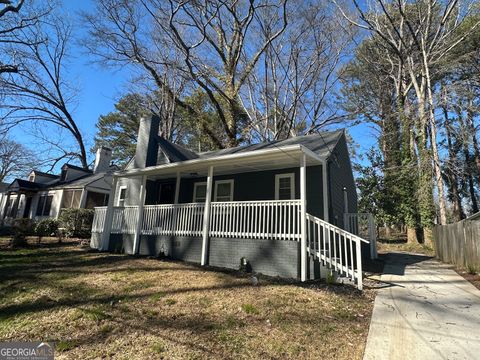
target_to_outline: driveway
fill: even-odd
[[[447,265],[426,256],[401,253],[391,253],[386,256],[384,272],[380,279],[383,285],[376,298],[364,356],[364,360],[379,359],[383,360],[392,359],[480,359],[480,291],[464,279]]]

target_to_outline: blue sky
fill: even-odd
[[[117,70],[105,68],[92,63],[94,59],[88,55],[78,42],[72,46],[70,65],[67,72],[68,78],[79,90],[78,104],[73,113],[83,134],[87,151],[93,144],[93,138],[95,134],[95,125],[100,115],[108,113],[114,109],[114,105],[119,98],[128,91],[128,81],[130,74],[127,70]],[[74,20],[74,35],[78,40],[84,36],[86,31],[79,20],[78,12],[84,10],[88,11],[94,9],[94,0],[63,0],[64,11]],[[376,142],[373,131],[368,125],[359,125],[348,130],[359,147],[356,153],[363,153]],[[11,133],[17,141],[32,144],[36,140],[25,134],[25,129],[18,128]],[[90,161],[94,156],[90,154]]]

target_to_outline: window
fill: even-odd
[[[117,203],[117,206],[121,207],[125,206],[125,202],[126,194],[127,187],[125,186],[121,186],[119,189],[119,195]]]
[[[85,208],[89,209],[93,209],[94,207],[101,206],[107,206],[108,202],[109,195],[107,194],[90,191],[88,191],[87,194],[86,199],[86,203]]]
[[[39,198],[36,211],[36,215],[39,216],[49,216],[53,199],[53,195],[43,195],[39,197]]]
[[[227,201],[231,201],[233,200],[233,196],[234,180],[223,180],[219,181],[215,181],[215,193],[214,197],[215,201],[222,202]]]
[[[295,193],[294,176],[293,172],[288,174],[279,174],[275,176],[275,200],[290,200],[295,198]]]
[[[61,208],[79,208],[80,206],[80,202],[82,191],[83,190],[64,190],[62,198]]]
[[[194,184],[193,202],[204,202],[206,201],[207,183],[205,182],[198,182]]]

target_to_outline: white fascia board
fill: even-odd
[[[161,170],[165,170],[178,171],[187,169],[190,167],[201,164],[207,166],[218,166],[227,161],[240,160],[250,160],[256,158],[267,158],[272,155],[277,155],[283,153],[296,153],[300,154],[304,152],[305,147],[299,144],[287,146],[241,153],[222,155],[205,159],[195,159],[167,164],[128,171],[120,172],[115,172],[112,176],[121,177],[126,177],[153,174]]]
[[[300,145],[302,152],[307,156],[323,164],[325,163],[326,159],[323,158],[318,155],[311,150],[306,147],[302,145]]]

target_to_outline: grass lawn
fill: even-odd
[[[74,242],[58,245],[53,242],[17,250],[7,249],[7,238],[2,238],[0,244],[0,340],[47,340],[56,342],[56,359],[76,359],[105,358],[128,359],[162,358],[169,359],[306,359],[311,358],[362,359],[373,303],[374,292],[368,290],[362,293],[349,286],[304,285],[260,277],[260,286],[251,286],[249,277],[233,272],[218,272],[183,263],[94,252]]]

